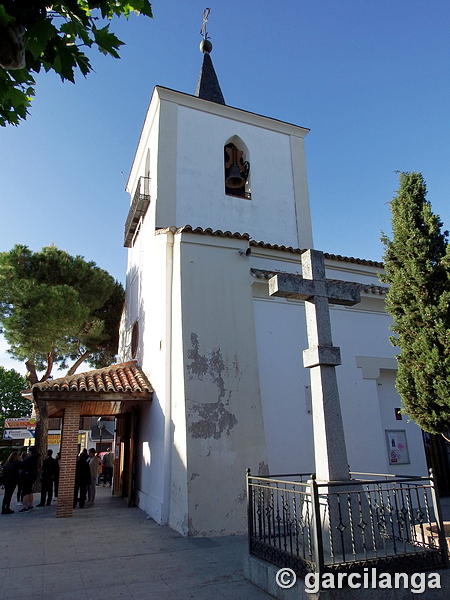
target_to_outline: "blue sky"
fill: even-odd
[[[433,209],[450,229],[450,116],[450,4],[443,0],[343,0],[288,0],[279,4],[263,0],[207,0],[211,11],[208,30],[213,46],[212,58],[227,104],[312,129],[305,140],[315,247],[327,252],[375,260],[381,260],[380,230],[390,233],[389,203],[397,188],[397,170],[423,172]],[[10,250],[16,242],[37,250],[50,243],[94,261],[124,283],[127,251],[123,248],[123,230],[130,199],[124,189],[153,87],[159,85],[194,94],[202,58],[198,48],[205,0],[154,0],[154,20],[140,17],[114,19],[111,28],[125,44],[119,61],[91,50],[90,57],[95,71],[85,79],[78,75],[76,84],[64,83],[54,74],[40,74],[29,118],[18,127],[0,129],[0,251]],[[4,340],[0,339],[0,365],[22,371],[21,364],[6,357]]]

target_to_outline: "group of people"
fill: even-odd
[[[3,466],[2,481],[5,490],[1,514],[11,514],[15,512],[9,506],[17,486],[17,503],[23,505],[19,512],[30,512],[33,508],[33,486],[38,476],[39,454],[34,446],[30,446],[27,451],[20,454],[16,451],[12,452]],[[95,504],[96,487],[99,481],[99,475],[103,473],[103,485],[112,485],[114,455],[110,447],[101,459],[94,448],[82,450],[78,456],[76,466],[73,505],[74,509],[78,504],[81,509],[86,505],[91,506]],[[54,495],[57,499],[58,493],[60,462],[60,453],[53,459],[53,451],[49,449],[42,465],[41,492],[41,498],[38,507],[50,506]]]
[[[13,495],[17,486],[17,503],[23,506],[18,512],[28,512],[34,508],[33,503],[34,498],[33,493],[33,486],[38,476],[39,458],[38,452],[34,446],[30,446],[27,451],[24,451],[21,455],[16,451],[11,453],[3,467],[2,480],[5,490],[2,506],[1,515],[10,514],[14,513],[10,506]],[[59,453],[54,459],[52,456],[53,452],[51,449],[47,451],[47,457],[43,462],[42,477],[41,500],[38,506],[42,506],[51,504],[54,490],[55,498],[58,492],[59,470]]]
[[[85,449],[81,451],[77,459],[75,475],[75,483],[73,505],[74,509],[78,504],[81,509],[85,506],[93,506],[95,503],[96,487],[99,481],[99,476],[103,471],[103,486],[108,484],[111,488],[114,459],[114,455],[110,447],[101,459],[93,447],[88,451]]]

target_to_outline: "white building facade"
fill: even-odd
[[[304,302],[268,296],[268,279],[275,272],[301,274],[301,249],[313,247],[304,146],[307,129],[157,86],[150,103],[128,183],[132,200],[124,244],[129,248],[125,310],[122,323],[120,357],[123,362],[135,358],[155,389],[152,404],[139,413],[136,466],[136,501],[153,519],[186,535],[201,536],[236,534],[246,532],[245,468],[256,474],[314,473],[314,461],[309,371],[303,367],[302,352],[307,346]],[[342,364],[337,373],[348,455],[351,471],[426,475],[427,467],[420,428],[399,414],[400,400],[394,388],[396,365],[394,349],[389,342],[390,317],[384,311],[384,291],[378,280],[379,263],[324,254],[328,278],[360,283],[362,302],[354,307],[330,306],[334,345],[341,348]],[[246,182],[239,188],[229,188],[227,160],[232,153]]]

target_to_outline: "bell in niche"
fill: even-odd
[[[234,190],[242,190],[246,183],[249,172],[249,163],[243,160],[244,153],[231,143],[225,146],[225,185],[227,189]]]
[[[239,168],[235,163],[229,168],[225,183],[227,187],[234,189],[241,188],[245,184],[245,180],[242,176],[241,172]]]

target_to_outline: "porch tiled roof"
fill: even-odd
[[[32,387],[42,392],[133,392],[149,393],[153,392],[153,388],[143,372],[138,366],[136,361],[129,361],[100,369],[37,383]]]

